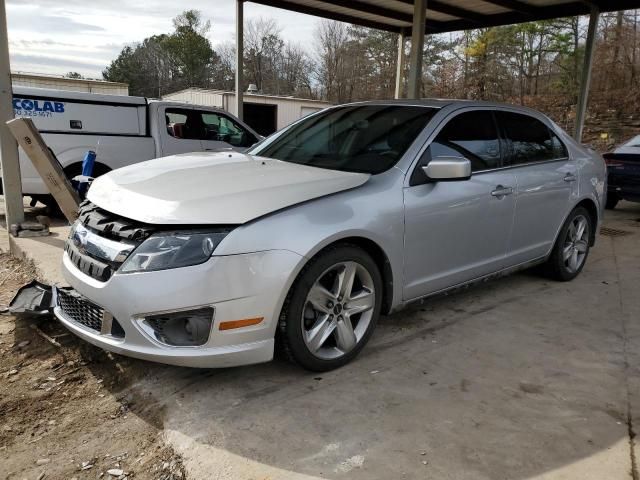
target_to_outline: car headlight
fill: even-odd
[[[165,232],[153,235],[136,248],[120,268],[120,273],[128,273],[146,271],[152,271],[176,268],[195,265],[203,263],[209,259],[217,246],[230,231],[205,232]]]

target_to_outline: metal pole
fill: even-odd
[[[244,0],[236,0],[236,64],[235,87],[235,93],[236,115],[239,119],[243,120],[243,4]]]
[[[597,6],[593,5],[591,8],[586,45],[585,49],[584,62],[581,79],[579,97],[577,106],[574,137],[577,142],[581,143],[587,109],[589,89],[591,80],[592,67],[592,63],[594,52],[594,47],[599,19],[600,12]]]
[[[402,96],[403,91],[403,80],[404,66],[405,56],[404,52],[405,44],[405,34],[404,29],[398,36],[397,68],[396,73],[395,93],[394,98],[399,100]]]
[[[408,87],[407,98],[412,99],[420,98],[422,75],[422,59],[424,44],[425,27],[427,0],[414,0],[414,7],[411,43],[411,48],[409,62]]]
[[[18,225],[24,222],[24,214],[20,168],[17,143],[7,127],[6,122],[14,118],[9,52],[5,0],[0,0],[0,166],[4,198],[7,228],[9,232],[11,225]]]

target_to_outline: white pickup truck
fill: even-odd
[[[261,137],[247,125],[228,113],[217,108],[148,99],[140,97],[107,95],[25,87],[15,87],[13,93],[14,116],[31,118],[70,179],[81,173],[83,157],[88,150],[94,150],[97,155],[93,176],[99,176],[111,170],[146,160],[181,153],[227,149],[243,150],[259,141]],[[23,194],[49,204],[51,199],[46,187],[26,155],[20,149],[20,160]]]

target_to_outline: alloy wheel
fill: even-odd
[[[308,292],[302,315],[302,330],[304,342],[308,349],[314,356],[326,360],[339,358],[354,349],[365,335],[373,317],[376,293],[372,276],[364,266],[354,261],[339,262],[325,270],[316,280]]]
[[[567,270],[572,273],[577,272],[582,266],[588,253],[589,243],[589,223],[586,217],[582,215],[578,215],[570,222],[562,252],[562,259]]]

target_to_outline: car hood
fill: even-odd
[[[99,207],[115,214],[145,223],[156,224],[241,224],[275,211],[306,201],[360,186],[369,180],[370,174],[354,173],[325,169],[227,151],[227,152],[183,154],[151,160],[115,170],[94,180],[86,198]]]

